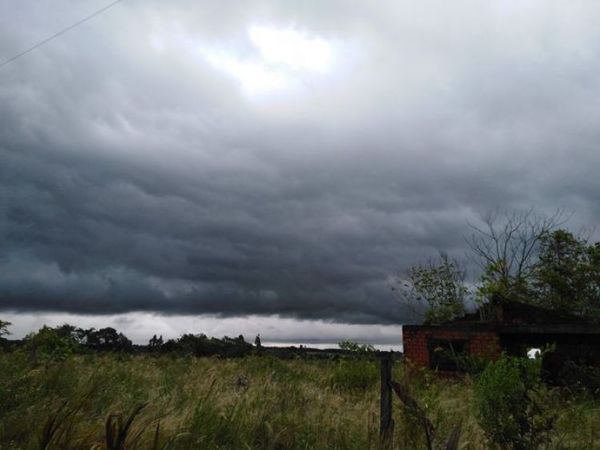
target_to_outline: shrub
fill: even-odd
[[[559,373],[556,381],[560,384],[568,387],[572,390],[578,390],[587,391],[591,394],[597,397],[600,397],[600,368],[576,362],[568,359],[563,365]]]
[[[466,353],[455,355],[456,360],[457,370],[471,375],[478,375],[484,371],[488,363],[489,359],[485,357],[481,356],[473,355]]]
[[[59,329],[43,326],[37,333],[31,334],[26,337],[26,348],[30,353],[33,363],[56,361],[61,361],[75,352],[77,349],[78,344],[72,336],[61,333]]]
[[[541,382],[540,371],[541,359],[516,358],[502,355],[500,359],[490,363],[482,373],[475,386],[475,398],[479,414],[479,422],[490,441],[504,449],[512,448],[516,450],[536,448],[540,445],[549,440],[549,434],[555,418],[548,415],[540,400],[546,397],[539,393],[545,390]]]

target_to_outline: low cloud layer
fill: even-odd
[[[220,318],[213,316],[205,316],[199,317],[145,313],[129,313],[116,315],[86,316],[67,313],[21,313],[4,313],[3,319],[15,323],[9,327],[12,338],[21,338],[45,325],[52,326],[59,326],[65,323],[76,324],[83,328],[101,328],[109,326],[124,332],[135,344],[146,344],[154,334],[163,336],[164,340],[177,338],[186,333],[197,333],[202,332],[209,336],[221,337],[226,335],[235,337],[242,334],[247,342],[253,343],[256,335],[260,334],[262,343],[271,346],[308,345],[312,347],[335,348],[340,341],[348,340],[376,345],[381,349],[401,350],[402,333],[400,325],[387,325],[341,324],[317,320],[311,321],[277,317],[258,316],[254,315],[242,317]]]
[[[542,211],[573,210],[577,221],[594,227],[598,220],[600,109],[600,31],[595,20],[600,11],[596,2],[518,2],[449,4],[445,2],[381,2],[351,6],[346,2],[308,2],[301,5],[275,1],[211,2],[129,0],[0,69],[0,308],[5,311],[113,314],[140,311],[164,314],[264,315],[365,324],[399,324],[411,316],[390,294],[388,279],[440,250],[463,256],[465,225],[486,210],[536,207]],[[104,3],[62,0],[45,7],[29,0],[0,6],[0,56],[7,58],[87,14]]]

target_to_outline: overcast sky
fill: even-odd
[[[174,335],[194,329],[224,334],[254,333],[269,328],[271,341],[355,338],[385,343],[411,315],[390,293],[389,279],[440,250],[462,257],[467,223],[488,210],[536,207],[540,212],[564,208],[574,213],[575,223],[595,227],[600,216],[600,126],[600,4],[595,1],[412,2],[398,1],[257,1],[124,0],[103,13],[0,69],[0,314],[15,323],[14,330],[22,334],[43,323],[64,320],[97,326],[112,324],[133,335],[156,329]],[[0,1],[0,63],[109,3],[101,0]]]

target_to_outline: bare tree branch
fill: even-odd
[[[473,253],[477,264],[484,272],[487,277],[498,282],[503,286],[523,286],[532,271],[536,261],[539,244],[541,236],[566,222],[570,216],[559,210],[550,216],[546,216],[536,213],[533,207],[527,210],[500,214],[496,211],[486,213],[481,216],[481,224],[467,223],[472,232],[465,240]]]

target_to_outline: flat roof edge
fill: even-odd
[[[600,325],[592,324],[513,324],[488,323],[457,323],[459,324],[436,325],[402,325],[403,331],[429,331],[433,332],[446,331],[451,332],[453,331],[462,332],[493,331],[502,334],[560,334],[583,335],[596,335],[600,336]]]

